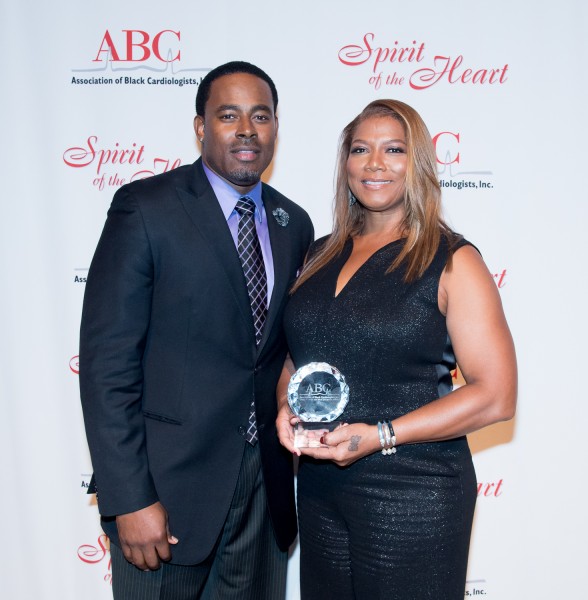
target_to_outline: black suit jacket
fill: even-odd
[[[199,161],[167,173],[125,185],[115,195],[89,273],[84,300],[80,349],[80,384],[85,423],[98,491],[98,502],[106,533],[117,543],[115,515],[136,511],[159,500],[168,511],[170,530],[181,542],[172,548],[174,564],[192,564],[204,560],[213,548],[226,517],[239,472],[251,398],[255,399],[261,456],[270,514],[279,546],[285,550],[296,536],[296,527],[291,456],[279,444],[275,428],[276,408],[275,387],[287,352],[281,322],[288,289],[293,282],[314,234],[310,220],[304,210],[264,183],[262,197],[266,210],[275,271],[275,282],[262,341],[257,348],[248,294],[237,251],[219,204]],[[286,227],[279,225],[271,211],[280,207],[290,216]]]

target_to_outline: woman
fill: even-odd
[[[298,499],[301,551],[301,587],[303,600],[333,598],[462,600],[464,593],[469,542],[476,495],[476,479],[465,435],[492,423],[513,418],[516,396],[516,365],[514,348],[495,285],[477,250],[442,221],[434,147],[425,125],[416,111],[400,101],[378,100],[369,104],[343,131],[340,145],[333,234],[316,242],[295,285],[284,318],[291,355],[284,368],[278,389],[280,408],[277,424],[281,444],[301,457],[298,481]],[[337,367],[349,383],[350,398],[338,428],[322,437],[322,448],[295,448],[293,441],[294,418],[286,402],[286,386],[294,369],[318,360]],[[453,391],[451,373],[457,361],[467,384]]]

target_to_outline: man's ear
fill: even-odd
[[[204,119],[198,114],[194,119],[194,128],[198,141],[202,143],[204,139]]]

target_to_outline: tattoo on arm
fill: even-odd
[[[358,451],[358,446],[361,439],[361,435],[353,435],[350,440],[350,442],[348,448],[349,451]]]

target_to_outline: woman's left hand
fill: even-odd
[[[328,447],[314,448],[299,448],[301,454],[322,460],[330,460],[340,466],[347,466],[359,459],[380,449],[377,427],[361,423],[343,424],[333,431],[325,434],[321,441]]]

